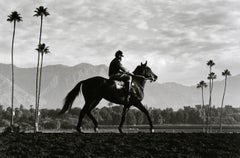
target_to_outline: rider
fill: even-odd
[[[120,50],[119,50],[115,53],[115,57],[111,62],[109,68],[109,74],[108,74],[110,79],[122,81],[125,83],[126,87],[125,90],[126,88],[126,103],[129,103],[130,94],[131,82],[130,83],[131,78],[129,74],[131,74],[122,66],[121,61],[123,56],[123,52]]]

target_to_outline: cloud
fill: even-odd
[[[51,15],[44,18],[43,29],[43,41],[49,46],[52,53],[45,58],[45,65],[52,64],[59,64],[74,65],[83,62],[88,62],[94,64],[108,64],[113,57],[116,50],[121,49],[125,53],[124,64],[130,70],[134,69],[136,65],[147,60],[149,64],[160,77],[158,81],[163,82],[173,81],[185,84],[194,84],[201,78],[205,77],[209,70],[205,65],[207,60],[212,59],[217,62],[215,69],[219,74],[225,66],[232,70],[234,74],[239,74],[240,58],[238,54],[240,50],[239,43],[240,29],[240,2],[236,0],[211,0],[207,1],[197,0],[167,0],[131,1],[125,0],[119,1],[115,0],[95,1],[82,0],[80,1],[73,1],[57,0],[41,1],[21,0],[21,2],[11,0],[7,3],[0,1],[0,53],[1,55],[0,62],[10,62],[9,55],[11,45],[12,25],[6,21],[7,16],[11,11],[16,10],[20,12],[24,21],[21,23],[17,24],[17,28],[15,44],[15,61],[18,66],[36,66],[36,55],[35,50],[38,40],[40,19],[32,16],[36,7],[43,5],[48,8]]]

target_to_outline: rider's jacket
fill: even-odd
[[[119,73],[121,73],[121,74],[125,72],[127,72],[125,68],[123,67],[121,63],[121,59],[119,58],[114,58],[111,62],[109,68],[109,75],[108,73],[109,77],[110,77],[115,75]]]

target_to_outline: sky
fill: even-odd
[[[33,17],[34,10],[41,5],[48,8],[50,15],[44,19],[42,41],[49,47],[51,54],[44,55],[44,65],[62,64],[72,66],[81,63],[88,63],[96,65],[103,64],[108,65],[113,58],[116,50],[122,50],[124,54],[123,64],[129,71],[133,71],[136,66],[142,62],[148,61],[148,64],[159,77],[158,82],[162,83],[167,82],[175,82],[187,85],[194,85],[201,80],[206,80],[209,70],[205,62],[211,59],[217,64],[212,69],[218,76],[218,80],[222,80],[221,72],[225,69],[229,69],[234,76],[240,74],[240,0],[143,0],[76,0],[72,1],[62,0],[0,0],[0,63],[10,63],[11,40],[12,36],[13,24],[6,21],[8,15],[15,10],[19,12],[23,18],[23,22],[17,23],[14,52],[14,64],[19,67],[35,67],[37,63],[37,54],[36,49],[38,42],[40,22],[40,18]]]

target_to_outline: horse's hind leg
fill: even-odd
[[[88,112],[87,114],[88,116],[92,121],[94,125],[94,131],[97,132],[98,132],[98,123],[94,116],[93,116],[91,112]]]
[[[122,128],[123,124],[124,124],[126,112],[128,111],[129,107],[125,106],[124,107],[122,112],[122,116],[120,124],[118,128],[119,132],[122,133],[123,133]]]
[[[98,132],[98,123],[94,116],[93,116],[91,112],[99,103],[101,99],[98,99],[91,105],[90,110],[89,108],[87,114],[88,116],[92,121],[94,125],[94,131],[97,132]]]
[[[76,129],[77,131],[81,133],[82,131],[82,126],[81,128],[82,122],[82,120],[85,115],[86,114],[89,107],[89,105],[90,104],[86,103],[85,104],[81,110],[80,113],[78,123]]]
[[[95,99],[94,101],[94,98],[92,102],[87,101],[83,107],[83,108],[80,112],[78,123],[76,128],[78,132],[80,132],[81,134],[82,130],[81,125],[82,127],[82,121],[86,113],[89,117],[93,122],[95,127],[94,128],[95,132],[97,130],[98,124],[95,118],[92,116],[91,111],[91,110],[97,106],[101,99],[97,99],[97,100]]]

